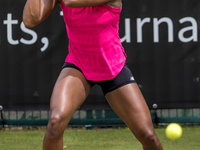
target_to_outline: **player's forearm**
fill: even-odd
[[[27,0],[27,2],[24,8],[23,15],[23,21],[26,27],[33,27],[35,26],[44,20],[51,12],[55,6],[56,5],[55,2],[57,1],[53,0]]]

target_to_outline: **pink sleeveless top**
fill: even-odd
[[[96,81],[108,80],[112,79],[117,76],[122,69],[125,63],[126,59],[126,55],[120,41],[118,30],[119,30],[119,21],[121,10],[121,8],[114,8],[109,6],[105,4],[97,6],[77,8],[70,8],[66,6],[62,0],[61,6],[63,13],[65,23],[69,41],[68,49],[69,53],[66,58],[65,62],[72,63],[81,69],[83,73],[87,80]]]

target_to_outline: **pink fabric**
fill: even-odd
[[[105,4],[97,6],[77,8],[70,8],[64,5],[62,0],[61,6],[63,13],[64,19],[66,26],[69,42],[69,47],[68,49],[69,53],[65,61],[74,64],[81,69],[87,80],[97,81],[108,80],[112,79],[112,78],[116,77],[123,67],[125,63],[126,59],[126,55],[122,46],[121,43],[118,32],[119,19],[121,11],[121,8],[114,8],[109,6]]]

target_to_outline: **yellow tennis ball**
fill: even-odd
[[[165,131],[167,137],[172,140],[175,140],[181,137],[182,133],[182,128],[179,124],[175,123],[170,123],[167,127]]]

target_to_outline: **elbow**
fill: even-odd
[[[23,22],[26,28],[30,28],[34,27],[39,23],[36,23],[40,21],[35,21],[31,19],[25,18],[23,18]]]
[[[76,0],[63,0],[64,4],[69,7],[72,8],[76,8],[77,7],[76,4]]]
[[[26,28],[31,28],[35,26],[34,24],[33,26],[33,24],[26,21],[23,21],[24,24]]]
[[[23,12],[22,18],[23,20],[23,24],[24,22],[25,27],[30,28],[34,27],[35,25],[36,27],[36,23],[38,19],[39,18],[33,17],[34,16],[29,13]]]

